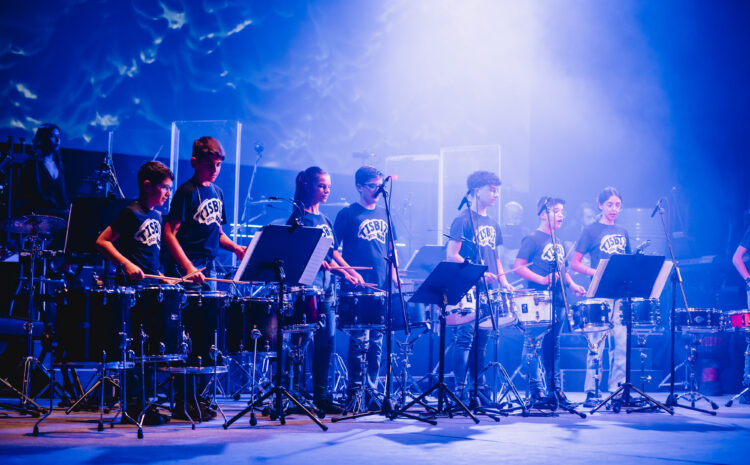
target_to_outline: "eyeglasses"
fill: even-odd
[[[367,183],[363,185],[363,186],[371,190],[373,190],[379,188],[380,186],[379,184],[371,183]]]

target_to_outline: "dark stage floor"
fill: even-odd
[[[145,439],[136,439],[136,427],[119,425],[97,433],[96,416],[90,413],[75,413],[68,416],[58,410],[42,425],[40,437],[31,436],[34,419],[9,413],[7,418],[0,418],[0,441],[3,465],[42,463],[52,465],[76,463],[145,464],[172,463],[204,463],[335,464],[380,463],[389,465],[405,463],[411,464],[582,463],[679,464],[750,464],[750,406],[736,403],[730,408],[722,407],[729,396],[714,398],[722,406],[715,417],[678,408],[674,416],[664,413],[597,413],[584,419],[565,413],[549,418],[524,418],[517,416],[502,418],[498,424],[483,416],[477,426],[467,418],[439,419],[437,427],[410,420],[388,421],[374,417],[332,424],[326,419],[330,431],[324,432],[305,417],[292,416],[284,427],[261,417],[258,427],[250,427],[245,417],[224,431],[220,418],[197,426],[194,432],[186,422],[174,421],[165,425],[145,428]],[[228,416],[238,412],[246,403],[225,400],[220,402]],[[667,394],[659,393],[654,396],[663,402]],[[582,394],[572,393],[571,398],[581,400]]]

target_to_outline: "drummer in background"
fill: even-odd
[[[194,175],[176,190],[164,227],[164,240],[172,258],[166,270],[169,276],[190,274],[190,280],[210,288],[215,288],[215,282],[206,286],[206,276],[215,277],[215,261],[220,247],[232,252],[241,260],[247,247],[235,244],[222,230],[222,224],[227,223],[222,190],[214,183],[221,169],[221,165],[225,157],[225,152],[219,141],[212,137],[204,136],[194,141],[192,150],[191,165],[194,170]],[[198,268],[205,268],[204,272],[198,272]]]
[[[34,154],[24,162],[21,168],[19,183],[19,192],[16,204],[17,212],[13,215],[24,215],[32,213],[67,218],[69,207],[68,197],[66,191],[64,171],[60,150],[61,146],[61,130],[56,124],[46,123],[37,128],[33,141]]]
[[[171,170],[160,162],[150,161],[141,166],[137,175],[139,191],[138,200],[121,210],[114,222],[97,237],[96,246],[108,259],[121,266],[127,280],[131,283],[144,280],[145,274],[161,275],[161,266],[159,260],[162,230],[162,214],[154,207],[161,207],[169,198],[174,178]]]
[[[571,264],[573,270],[587,276],[593,276],[600,261],[613,255],[630,253],[630,243],[627,230],[614,223],[622,209],[622,198],[619,192],[613,187],[605,187],[598,196],[598,207],[601,213],[598,221],[590,224],[584,228],[577,242]],[[626,347],[627,330],[622,324],[620,315],[614,315],[613,320],[613,329],[608,331],[609,351],[609,390],[614,391],[625,379]],[[587,356],[585,384],[584,388],[587,396],[583,407],[594,408],[598,402],[595,391],[596,359],[601,359],[605,344],[601,343],[598,349],[598,354],[588,351]],[[582,260],[586,254],[590,257],[591,267],[584,264]]]
[[[500,180],[495,173],[484,171],[476,171],[467,176],[468,197],[471,203],[471,210],[465,209],[453,220],[450,230],[451,237],[446,246],[446,257],[448,261],[457,262],[472,261],[479,264],[479,259],[489,268],[484,277],[490,290],[502,287],[508,290],[513,290],[504,273],[498,249],[503,245],[503,238],[499,224],[487,214],[487,209],[495,204],[499,197]],[[456,326],[454,350],[454,371],[456,378],[456,391],[460,397],[466,387],[466,377],[469,370],[473,371],[474,364],[469,362],[474,335],[475,324],[471,322]],[[489,330],[480,329],[476,339],[479,367],[483,366]],[[472,224],[476,226],[480,256],[478,256],[474,243],[474,230]]]
[[[332,221],[320,211],[320,204],[327,202],[331,189],[331,179],[329,174],[318,166],[312,166],[298,173],[295,181],[294,210],[287,223],[291,225],[298,224],[302,226],[318,228],[323,231],[323,236],[333,240],[332,245],[312,285],[324,291],[324,295],[320,303],[320,313],[325,316],[325,326],[315,333],[312,366],[313,390],[313,403],[320,409],[329,414],[339,414],[343,411],[333,403],[328,394],[328,377],[330,362],[333,350],[336,326],[335,303],[335,288],[331,269],[337,267],[349,267],[338,250],[338,242],[334,233]],[[364,284],[362,277],[353,270],[339,270],[335,272],[352,285]]]
[[[747,294],[747,308],[750,309],[750,274],[744,261],[744,258],[750,248],[750,227],[748,227],[732,257],[732,262],[735,267],[744,281]],[[743,381],[743,387],[750,387],[750,335],[746,335],[747,346],[745,352],[745,359]],[[750,403],[750,394],[746,393],[740,397],[739,401],[746,404]]]
[[[518,275],[527,281],[527,287],[533,290],[550,291],[553,275],[556,270],[555,255],[561,263],[565,257],[565,248],[558,239],[556,248],[552,242],[552,228],[559,230],[563,223],[565,201],[560,198],[541,197],[537,205],[540,220],[538,229],[523,239],[514,266]],[[565,291],[562,280],[558,279],[559,288],[555,294],[558,298],[553,303],[556,325],[543,338],[541,355],[544,368],[546,385],[550,389],[554,377],[555,392],[544,393],[540,367],[536,364],[529,367],[529,383],[532,403],[539,405],[554,405],[558,403],[569,406],[573,405],[562,392],[561,387],[559,344],[555,343],[563,327],[563,302],[561,293]],[[569,273],[565,271],[564,281],[575,294],[581,296],[585,295],[585,289],[574,282]],[[523,361],[532,349],[530,339],[525,339],[523,349]],[[529,267],[523,266],[531,262]]]
[[[373,285],[379,289],[384,290],[391,284],[387,282],[387,256],[388,224],[385,210],[377,205],[379,195],[378,190],[383,183],[383,174],[372,166],[363,166],[355,172],[355,184],[360,196],[358,201],[339,211],[334,222],[334,232],[342,247],[342,257],[353,266],[362,266],[372,268],[361,273],[352,273],[357,279],[362,278],[365,283]],[[358,338],[367,348],[367,372],[366,381],[371,389],[376,390],[381,358],[384,332],[378,330],[350,331],[351,339]],[[356,346],[350,338],[348,354],[348,362],[351,386],[361,381],[365,375],[358,356]],[[342,291],[359,292],[368,288],[356,287],[348,282],[342,282]],[[383,305],[367,310],[384,314]],[[398,279],[394,269],[393,280]]]

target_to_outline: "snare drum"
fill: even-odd
[[[275,310],[277,300],[267,297],[248,297],[232,299],[225,311],[226,337],[226,348],[229,353],[239,353],[245,351],[253,351],[257,339],[257,352],[266,352],[275,350],[275,344],[277,340],[278,316]],[[253,337],[253,331],[257,331],[256,338]]]
[[[493,304],[493,308],[496,314],[496,318],[497,328],[502,328],[514,324],[517,320],[515,315],[513,312],[513,296],[512,292],[500,289],[492,289],[488,292]],[[485,318],[479,323],[480,328],[487,329],[492,329],[492,323],[489,318]],[[483,307],[485,304],[483,295],[480,295],[480,301]]]
[[[168,355],[183,354],[185,349],[183,348],[184,336],[182,325],[182,308],[185,302],[184,289],[176,285],[161,284],[135,287],[135,305],[132,311],[132,317],[131,332],[135,353],[141,356],[141,341],[143,345],[143,354],[150,357]]]
[[[723,323],[722,319],[723,315],[721,310],[712,308],[688,308],[687,310],[683,308],[679,308],[675,310],[675,329],[680,332],[695,333],[714,333],[722,331],[723,327]]]
[[[292,298],[293,303],[290,308],[284,319],[283,331],[288,333],[295,332],[302,332],[315,331],[321,327],[320,323],[322,319],[321,314],[321,303],[325,297],[325,290],[314,287],[304,287],[292,290],[289,294]]]
[[[750,310],[737,310],[735,311],[730,311],[727,315],[725,323],[725,328],[734,330],[739,331],[750,332]]]
[[[201,357],[201,363],[204,367],[213,365],[211,357],[212,349],[225,350],[224,337],[224,313],[228,303],[228,297],[226,293],[219,291],[186,291],[185,296],[186,304],[182,312],[183,325],[186,334],[190,341],[190,347],[188,357],[188,365],[193,366],[198,362],[198,357]]]
[[[652,332],[658,329],[661,323],[660,307],[660,303],[658,299],[631,298],[632,306],[632,330],[637,333]],[[622,313],[623,308],[627,303],[627,299],[621,299],[616,301],[615,306],[615,314],[617,315],[613,320],[621,321],[622,325],[628,325]]]
[[[537,328],[547,328],[551,326],[552,320],[552,304],[551,293],[548,291],[543,291],[523,289],[515,292],[513,299],[513,310],[519,326],[524,331],[528,329]]]
[[[473,288],[466,293],[458,304],[454,306],[446,306],[445,311],[446,326],[457,326],[473,322],[476,317],[475,291]]]
[[[122,361],[123,344],[126,344],[127,331],[131,318],[130,312],[135,300],[135,290],[126,287],[77,290],[63,289],[57,294],[58,303],[57,332],[63,362],[85,362],[100,363],[105,356],[106,362]]]
[[[587,299],[570,306],[569,309],[568,320],[572,331],[580,333],[591,333],[609,330],[613,327],[612,320],[612,300],[606,299]]]
[[[403,298],[407,317],[410,329],[424,327],[428,326],[427,318],[426,305],[419,303],[410,303],[409,300],[414,293],[404,293]],[[401,294],[393,293],[391,301],[391,312],[392,330],[396,331],[405,330],[405,326],[404,322],[403,313],[401,306]]]
[[[382,329],[385,325],[385,305],[386,293],[378,291],[354,292],[343,291],[339,295],[339,305],[338,310],[339,322],[339,326],[343,328]]]

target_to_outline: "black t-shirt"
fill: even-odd
[[[208,186],[202,186],[192,178],[179,187],[175,193],[167,217],[167,221],[177,221],[181,223],[176,236],[179,243],[189,259],[215,257],[219,250],[219,241],[221,233],[221,225],[226,223],[226,217],[222,190],[213,183]]]
[[[487,266],[490,273],[498,274],[498,266],[497,266],[499,255],[497,248],[503,244],[503,237],[499,226],[495,220],[487,215],[480,215],[472,211],[475,224],[477,229],[478,243],[482,259]],[[457,239],[467,239],[461,241],[461,247],[459,251],[459,255],[464,258],[476,263],[476,250],[473,242],[474,234],[471,220],[469,216],[469,210],[464,210],[453,220],[450,230],[450,237]]]
[[[746,249],[750,249],[750,227],[748,227],[748,228],[745,232],[739,244],[741,246],[745,248]]]
[[[14,214],[19,215],[33,213],[66,217],[69,203],[65,188],[64,170],[61,163],[57,162],[59,176],[54,180],[41,159],[29,158],[22,165],[20,174],[18,196],[14,208]],[[59,157],[54,157],[59,161]]]
[[[596,268],[601,260],[611,257],[613,255],[630,253],[630,245],[628,233],[623,227],[616,225],[606,225],[599,222],[596,222],[584,228],[574,250],[584,255],[589,254],[591,258],[591,267]]]
[[[386,262],[387,252],[386,244],[388,236],[388,227],[385,210],[379,207],[372,210],[368,210],[358,203],[354,203],[342,209],[336,217],[334,224],[335,235],[342,245],[342,256],[352,266],[363,266],[372,267],[372,270],[364,270],[359,272],[366,282],[375,284],[381,289],[385,287],[387,276],[387,266]]]
[[[159,257],[162,228],[162,218],[161,213],[154,209],[147,211],[139,202],[135,202],[119,212],[115,220],[110,226],[114,233],[119,235],[116,244],[117,250],[128,259],[143,270],[147,274],[158,274],[160,269]]]
[[[529,270],[542,276],[547,276],[555,271],[554,252],[551,235],[537,229],[531,234],[525,237],[522,241],[517,257],[531,263]],[[565,255],[565,250],[563,245],[558,238],[557,249],[557,255],[560,262],[564,261]],[[539,290],[547,289],[547,286],[541,285],[535,282],[529,281],[527,284],[527,288]]]

